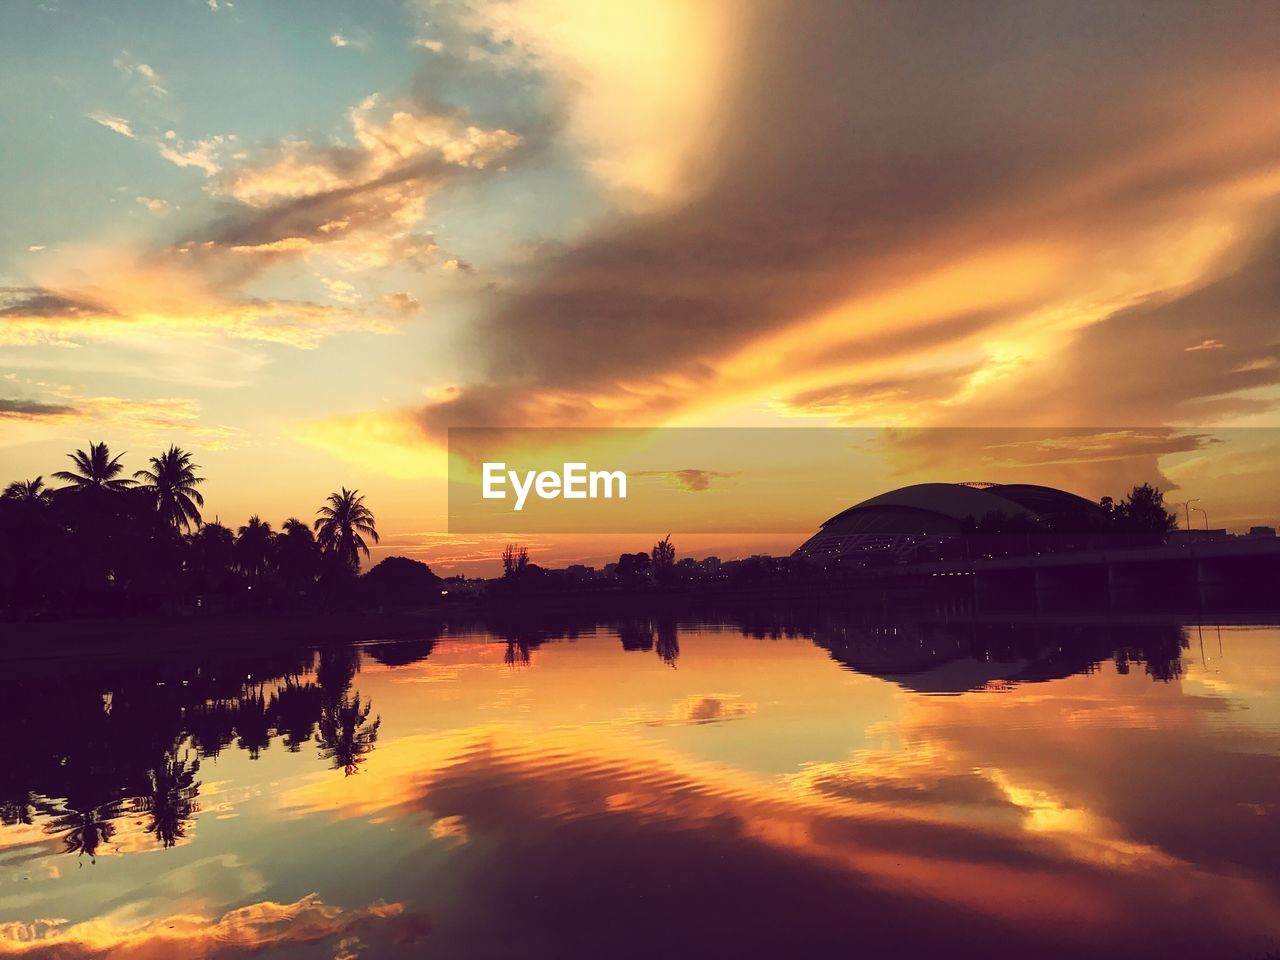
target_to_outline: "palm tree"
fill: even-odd
[[[206,587],[222,581],[235,562],[235,546],[234,535],[230,529],[223,525],[216,519],[211,523],[204,523],[196,533],[188,535],[187,539],[190,546],[190,566],[193,571],[204,579]]]
[[[193,526],[197,528],[201,525],[201,516],[198,507],[204,504],[203,497],[196,488],[205,478],[194,475],[199,466],[192,463],[190,453],[183,450],[172,444],[169,449],[157,457],[150,458],[151,470],[138,470],[133,476],[144,481],[141,487],[151,493],[155,500],[158,511],[175,529],[184,531]]]
[[[52,491],[44,485],[42,476],[38,476],[34,479],[29,481],[13,481],[5,489],[0,498],[32,505],[40,505],[46,503],[51,499]]]
[[[364,498],[355,490],[347,490],[344,486],[339,493],[329,494],[328,504],[317,511],[319,518],[315,523],[321,549],[325,554],[335,557],[353,569],[359,569],[360,554],[369,557],[369,549],[362,535],[368,535],[376,544],[379,540],[373,514],[364,504]]]
[[[76,471],[60,471],[52,475],[57,479],[68,482],[73,489],[121,490],[133,485],[134,480],[118,477],[124,466],[119,462],[122,454],[112,458],[105,442],[96,444],[90,442],[88,452],[79,450],[67,455],[77,467]]]
[[[304,522],[295,518],[289,518],[284,523],[276,541],[276,563],[285,584],[291,594],[295,596],[313,586],[320,571],[319,551],[312,529]]]
[[[249,520],[247,524],[240,527],[236,543],[237,563],[243,573],[253,577],[260,577],[266,574],[272,558],[274,535],[269,523],[261,520],[255,513]]]

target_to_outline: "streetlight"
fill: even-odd
[[[1208,518],[1207,511],[1202,508],[1196,507],[1197,512],[1200,512],[1204,517],[1205,530],[1208,531],[1209,529],[1209,523]]]
[[[1183,506],[1186,519],[1186,528],[1187,534],[1186,541],[1186,545],[1190,547],[1191,536],[1190,505],[1199,501],[1200,498],[1194,498],[1174,504]]]
[[[1184,509],[1187,521],[1187,530],[1191,531],[1190,512],[1190,508],[1191,504],[1198,502],[1201,498],[1193,498],[1184,502]]]

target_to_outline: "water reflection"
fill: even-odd
[[[0,954],[174,956],[277,950],[292,956],[418,955],[423,941],[443,956],[846,955],[924,955],[1261,957],[1280,943],[1280,632],[1274,628],[1207,630],[1165,623],[977,622],[971,617],[883,617],[816,609],[768,609],[691,622],[666,613],[603,623],[514,622],[414,640],[265,654],[33,660],[13,664],[0,699]]]
[[[199,808],[201,759],[216,758],[231,745],[255,761],[275,742],[294,753],[313,740],[316,755],[331,767],[353,775],[377,742],[381,722],[370,699],[352,691],[362,654],[348,644],[285,657],[132,664],[102,680],[92,671],[70,675],[46,662],[8,688],[0,702],[0,726],[15,732],[0,772],[0,822],[7,826],[39,824],[45,833],[60,839],[66,851],[94,862],[102,852],[125,852],[116,839],[120,820],[131,819],[162,849],[187,841]],[[392,654],[406,664],[425,658],[431,650],[409,646]]]

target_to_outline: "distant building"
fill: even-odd
[[[594,580],[597,575],[595,568],[591,566],[580,564],[573,564],[565,568],[564,573],[565,577],[571,581],[587,581]]]
[[[1271,526],[1252,526],[1249,531],[1248,536],[1256,538],[1263,538],[1268,537],[1273,538],[1277,536],[1276,528]]]
[[[1188,544],[1206,543],[1232,539],[1231,535],[1224,529],[1193,529],[1188,530],[1180,529],[1172,532],[1169,536],[1167,542],[1171,545],[1179,545],[1184,546]]]
[[[483,592],[486,581],[479,579],[469,579],[461,575],[455,575],[443,579],[440,584],[442,596],[452,597],[454,599],[477,596]]]
[[[1055,526],[1086,529],[1101,516],[1101,506],[1074,494],[1050,487],[1027,484],[925,483],[895,489],[856,504],[823,523],[818,531],[797,549],[795,556],[821,564],[850,559],[872,562],[897,562],[959,539],[967,521],[978,521],[993,514],[1018,522],[1031,529]]]

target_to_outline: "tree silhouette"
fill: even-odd
[[[38,476],[31,481],[12,481],[5,489],[1,497],[6,500],[25,504],[43,506],[48,504],[53,492],[45,486],[42,476]]]
[[[111,841],[117,831],[113,821],[124,813],[123,801],[116,800],[84,810],[70,809],[60,809],[52,805],[46,805],[42,812],[50,817],[43,827],[45,833],[61,836],[66,852],[82,856],[87,855],[94,863],[100,846]]]
[[[238,746],[249,754],[250,759],[257,760],[263,750],[269,747],[271,740],[271,719],[268,715],[266,700],[260,685],[256,690],[248,692],[238,700],[235,711],[235,726]]]
[[[353,647],[345,645],[327,646],[321,650],[316,673],[316,682],[329,700],[333,702],[344,697],[350,688],[360,664],[359,654]]]
[[[58,471],[52,476],[68,483],[73,489],[122,490],[134,485],[134,480],[118,476],[123,470],[123,465],[119,462],[122,454],[112,458],[105,442],[96,444],[90,442],[88,452],[79,449],[68,455],[77,468],[73,471]]]
[[[253,578],[260,579],[267,573],[272,560],[274,549],[274,535],[269,524],[256,515],[251,516],[247,524],[239,528],[236,543],[236,563],[242,572]]]
[[[502,558],[504,577],[517,577],[527,569],[529,562],[529,557],[527,548],[518,544],[510,543],[504,547]]]
[[[310,527],[304,522],[296,518],[288,518],[275,540],[276,564],[287,592],[294,598],[312,589],[320,572],[320,555],[318,545]]]
[[[191,527],[200,528],[201,516],[198,508],[204,504],[203,497],[196,488],[205,478],[196,476],[194,471],[200,467],[192,463],[191,454],[172,444],[169,449],[157,457],[150,458],[151,469],[136,471],[134,477],[143,481],[141,487],[152,495],[159,513],[177,530],[185,531]]]
[[[673,578],[676,553],[669,534],[665,538],[655,544],[651,553],[653,574],[656,581],[660,583],[669,583]]]
[[[673,618],[663,617],[656,622],[656,633],[657,639],[655,649],[658,655],[664,663],[674,668],[680,654],[679,640],[676,622]]]
[[[1125,532],[1162,538],[1177,528],[1177,519],[1175,514],[1165,508],[1162,490],[1147,483],[1134,487],[1126,498],[1114,507],[1113,514],[1118,524]]]
[[[346,776],[354,774],[376,742],[381,721],[380,716],[369,721],[372,704],[363,701],[358,693],[353,697],[344,696],[338,699],[329,699],[323,708],[318,726],[317,741],[320,757],[330,761],[333,769],[343,769]]]
[[[644,579],[650,574],[652,567],[652,560],[649,554],[644,552],[620,554],[616,569],[616,575],[619,581],[624,584],[634,584]]]
[[[359,570],[360,555],[369,556],[369,549],[364,537],[368,535],[376,544],[379,540],[373,514],[364,504],[364,498],[355,490],[349,490],[343,486],[340,493],[331,493],[326,504],[317,511],[319,518],[315,523],[319,544],[323,553],[338,560],[352,570]]]
[[[361,591],[368,600],[395,607],[418,606],[438,600],[440,595],[440,580],[425,563],[403,557],[389,557],[382,560],[361,577]]]
[[[303,744],[311,738],[322,707],[324,694],[320,687],[313,683],[302,684],[294,677],[287,677],[283,686],[273,693],[267,707],[275,728],[282,738],[285,748],[290,752],[298,752]]]
[[[185,750],[181,756],[174,750],[167,752],[159,764],[147,772],[148,789],[145,794],[132,800],[132,811],[149,817],[145,830],[156,837],[164,848],[170,848],[185,837],[188,823],[199,809],[196,799],[200,788],[195,776],[199,769],[199,760],[189,758]]]
[[[36,797],[29,791],[23,791],[17,798],[0,800],[0,825],[11,826],[20,824],[27,825],[32,824]]]

